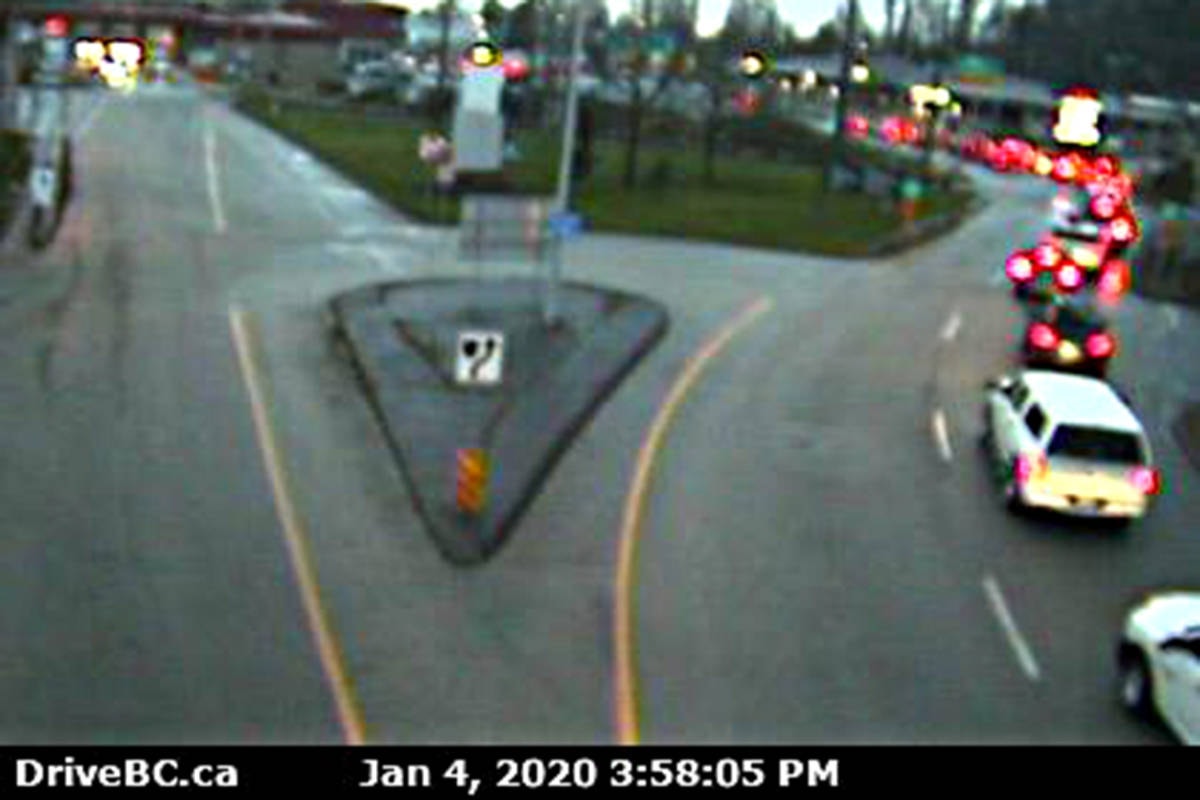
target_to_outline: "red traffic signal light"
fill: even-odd
[[[66,16],[58,15],[47,17],[44,24],[44,32],[47,37],[55,38],[59,38],[67,36],[69,31],[69,21]]]

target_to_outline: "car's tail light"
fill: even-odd
[[[1063,253],[1057,246],[1049,242],[1045,242],[1035,247],[1033,254],[1034,259],[1041,268],[1046,269],[1053,269],[1059,265],[1063,258]]]
[[[1161,489],[1161,479],[1158,471],[1152,468],[1143,466],[1139,466],[1130,471],[1129,476],[1130,481],[1137,490],[1146,495],[1157,495]]]
[[[1104,267],[1098,282],[1098,292],[1103,299],[1114,300],[1122,296],[1127,291],[1129,284],[1129,268],[1128,263],[1122,260],[1112,259]]]
[[[1077,265],[1070,262],[1066,262],[1061,265],[1055,274],[1055,282],[1058,287],[1064,291],[1071,292],[1079,290],[1083,286],[1085,278],[1083,270]]]
[[[1053,350],[1057,348],[1060,342],[1060,337],[1057,331],[1049,324],[1042,322],[1038,322],[1029,327],[1028,335],[1029,343],[1035,348],[1041,350]]]
[[[1074,160],[1064,154],[1055,159],[1053,170],[1053,177],[1057,180],[1063,182],[1073,182],[1078,176],[1078,167]]]
[[[1005,266],[1005,271],[1010,280],[1016,283],[1023,283],[1031,280],[1034,276],[1035,270],[1034,265],[1030,258],[1023,253],[1016,253],[1009,257]]]
[[[1015,467],[1015,477],[1019,483],[1025,484],[1043,477],[1048,471],[1048,463],[1044,454],[1038,453],[1036,454],[1023,454],[1018,457]]]
[[[870,124],[866,117],[861,115],[851,115],[847,122],[848,133],[857,138],[864,138],[869,134]]]
[[[1100,220],[1110,220],[1115,216],[1119,208],[1119,201],[1115,196],[1107,192],[1101,192],[1092,198],[1090,206],[1091,212],[1093,216]]]
[[[1112,240],[1119,244],[1128,244],[1134,241],[1137,235],[1136,224],[1130,217],[1125,216],[1121,216],[1114,219],[1110,222],[1109,230]]]
[[[1098,332],[1088,335],[1085,341],[1085,351],[1090,358],[1095,359],[1103,359],[1111,357],[1116,352],[1116,342],[1114,337],[1108,333]]]
[[[1112,156],[1105,155],[1097,157],[1093,162],[1092,167],[1093,172],[1099,179],[1105,179],[1110,178],[1117,174],[1119,167],[1116,161]]]

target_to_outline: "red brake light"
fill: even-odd
[[[1041,350],[1052,350],[1058,347],[1060,340],[1058,332],[1050,325],[1046,323],[1041,322],[1033,324],[1029,329],[1028,336],[1030,344],[1035,348]]]
[[[1155,469],[1148,467],[1137,467],[1130,471],[1129,477],[1132,484],[1141,492],[1146,495],[1153,495],[1158,494],[1161,489],[1161,479],[1159,473]]]
[[[1067,262],[1062,264],[1055,274],[1055,281],[1057,286],[1064,291],[1075,291],[1082,287],[1085,277],[1083,271],[1074,263]]]
[[[1115,299],[1124,294],[1128,287],[1128,281],[1129,265],[1122,260],[1112,259],[1105,265],[1098,283],[1098,292],[1107,299]]]
[[[1064,182],[1070,182],[1076,179],[1078,172],[1075,162],[1069,156],[1060,156],[1055,160],[1053,174],[1055,179]]]
[[[1110,156],[1098,156],[1093,162],[1092,167],[1093,174],[1100,178],[1109,178],[1113,176],[1117,173],[1118,169],[1116,161]]]
[[[1085,342],[1085,351],[1090,358],[1097,359],[1109,358],[1115,353],[1116,347],[1115,339],[1110,335],[1106,333],[1093,333],[1088,336]]]
[[[1118,210],[1118,201],[1116,197],[1106,192],[1102,192],[1094,197],[1091,202],[1091,213],[1097,218],[1103,220],[1108,220],[1113,218],[1116,214]]]
[[[1034,265],[1027,255],[1022,253],[1018,253],[1011,256],[1007,261],[1005,267],[1006,273],[1010,280],[1016,283],[1022,283],[1031,280],[1034,275]]]
[[[1063,254],[1057,246],[1047,242],[1037,246],[1034,251],[1034,258],[1039,266],[1045,269],[1052,269],[1058,266],[1061,262],[1063,258]]]
[[[1015,476],[1018,482],[1023,484],[1043,475],[1049,469],[1045,456],[1039,453],[1035,455],[1022,454],[1018,457],[1015,467]]]
[[[1136,235],[1136,229],[1133,221],[1130,218],[1122,216],[1115,219],[1110,223],[1110,234],[1113,240],[1120,244],[1126,244],[1132,242]]]

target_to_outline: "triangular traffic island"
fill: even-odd
[[[576,283],[562,283],[558,293],[556,325],[545,323],[541,282],[519,279],[481,281],[434,279],[367,286],[338,296],[331,303],[336,333],[343,337],[389,445],[400,466],[418,512],[443,555],[456,564],[478,564],[488,559],[502,545],[564,451],[598,408],[667,331],[670,318],[662,304],[634,295]]]

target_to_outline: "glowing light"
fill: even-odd
[[[108,52],[113,61],[121,65],[128,70],[135,70],[141,62],[143,55],[143,50],[140,44],[130,41],[113,41],[108,46]]]
[[[1110,303],[1117,300],[1128,290],[1130,280],[1130,268],[1128,262],[1117,259],[1112,259],[1103,267],[1097,288],[1100,298]]]
[[[1120,202],[1118,198],[1107,192],[1103,192],[1093,197],[1091,201],[1091,211],[1094,216],[1102,220],[1108,220],[1114,217],[1118,210]]]
[[[1010,280],[1016,283],[1022,283],[1031,279],[1034,275],[1035,270],[1034,265],[1028,256],[1022,253],[1018,253],[1011,256],[1007,261],[1005,267],[1005,271]]]
[[[1023,454],[1018,457],[1015,467],[1015,476],[1018,481],[1023,484],[1045,475],[1048,470],[1048,464],[1045,456],[1039,453],[1035,455]]]
[[[76,60],[83,66],[87,68],[94,69],[98,68],[105,55],[105,45],[101,42],[93,40],[81,40],[75,43],[74,50]]]
[[[1093,333],[1088,336],[1085,343],[1085,350],[1089,357],[1093,359],[1103,359],[1111,357],[1115,353],[1116,347],[1116,343],[1113,337],[1106,333]]]
[[[870,124],[866,117],[856,114],[847,118],[847,130],[850,135],[856,138],[865,138],[869,133]]]
[[[757,78],[765,74],[768,68],[768,62],[766,58],[762,53],[755,51],[746,51],[741,57],[739,64],[739,69],[742,75],[749,78]]]
[[[1064,263],[1057,271],[1055,275],[1055,282],[1061,290],[1071,292],[1080,289],[1083,285],[1085,278],[1083,271],[1079,266],[1071,263]]]
[[[1158,471],[1148,467],[1136,467],[1129,473],[1130,481],[1136,489],[1146,495],[1154,495],[1159,493],[1161,489],[1161,479]]]
[[[46,18],[44,26],[44,31],[46,36],[52,38],[60,38],[68,35],[69,27],[69,20],[64,16],[57,15]]]
[[[1053,131],[1054,140],[1064,144],[1092,147],[1100,143],[1102,137],[1099,128],[1103,105],[1094,93],[1083,90],[1078,90],[1065,95],[1060,99],[1057,118]]]
[[[467,59],[471,65],[480,68],[488,68],[498,65],[501,61],[502,57],[500,49],[490,42],[477,42],[470,47],[467,55]]]
[[[861,64],[854,64],[851,69],[850,75],[852,82],[860,84],[866,83],[871,78],[871,70],[867,65]]]
[[[1136,226],[1133,220],[1125,216],[1114,219],[1111,223],[1109,229],[1111,238],[1118,244],[1128,244],[1134,241],[1137,236]]]
[[[1063,254],[1057,246],[1051,243],[1047,242],[1037,246],[1034,251],[1033,255],[1035,260],[1040,267],[1047,269],[1052,269],[1058,266],[1063,259]]]

